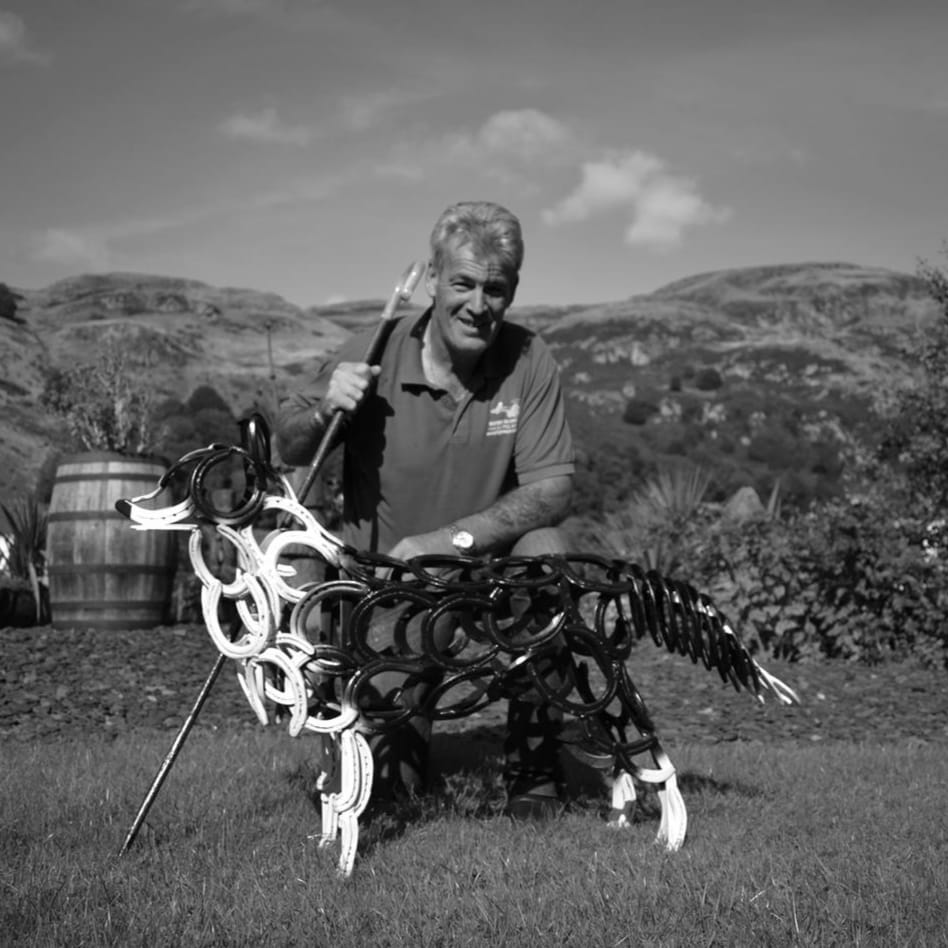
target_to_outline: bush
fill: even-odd
[[[910,489],[918,502],[932,509],[944,510],[948,505],[948,387],[944,384],[948,373],[948,273],[927,264],[921,264],[918,275],[927,283],[930,296],[941,308],[942,312],[935,325],[916,344],[911,356],[920,367],[918,383],[898,391],[880,443],[879,456],[903,471]]]
[[[827,441],[820,441],[812,445],[810,463],[810,470],[815,474],[823,475],[835,480],[840,476],[844,468],[844,464],[840,454],[839,444]]]
[[[125,347],[112,337],[103,342],[97,362],[75,366],[65,370],[51,369],[47,374],[40,400],[43,407],[64,420],[69,434],[80,450],[114,452],[132,456],[150,453],[154,448],[151,423],[151,392],[140,368],[131,364]]]
[[[692,530],[681,558],[691,583],[709,592],[751,647],[791,659],[826,657],[872,662],[912,656],[939,668],[948,665],[948,631],[943,627],[948,601],[948,525],[932,526],[917,519],[886,516],[877,502],[834,500],[785,520],[775,520],[730,527],[720,524]]]
[[[623,412],[623,421],[628,424],[637,425],[643,425],[647,423],[649,419],[659,411],[659,406],[654,402],[638,398],[633,398],[628,401]]]
[[[5,283],[0,283],[0,318],[4,318],[16,322],[25,322],[17,313],[18,305],[23,299],[21,295],[11,291]]]
[[[202,386],[194,392],[185,404],[169,398],[157,407],[155,414],[159,451],[168,461],[173,462],[190,451],[213,443],[240,444],[240,432],[235,418],[218,394],[210,386]]]
[[[573,513],[578,516],[600,517],[605,512],[617,509],[629,495],[633,486],[645,476],[650,468],[637,443],[621,444],[607,444],[593,452],[578,452],[574,485]]]
[[[231,415],[231,409],[226,400],[212,386],[204,384],[197,387],[188,398],[186,408],[193,413],[205,410],[212,410],[221,412]]]
[[[707,366],[700,369],[695,376],[694,387],[702,391],[713,391],[721,388],[723,384],[723,380],[718,370],[711,366]]]
[[[771,468],[779,470],[795,470],[805,465],[807,458],[807,446],[802,444],[790,434],[781,430],[764,430],[752,436],[747,448],[747,455],[750,460],[766,464]]]

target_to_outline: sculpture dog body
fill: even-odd
[[[209,634],[220,652],[237,663],[238,682],[261,724],[285,715],[292,737],[308,731],[323,735],[330,752],[323,762],[321,846],[340,838],[339,872],[351,873],[358,843],[358,818],[369,803],[374,763],[364,735],[397,727],[413,714],[424,713],[435,719],[463,717],[528,685],[547,701],[582,722],[584,752],[611,771],[613,823],[628,823],[637,780],[657,787],[662,813],[657,839],[676,850],[686,838],[687,815],[672,766],[626,667],[635,641],[647,636],[762,698],[768,691],[784,704],[798,700],[792,690],[758,665],[711,601],[693,588],[625,562],[587,555],[484,560],[460,557],[419,557],[407,562],[348,549],[299,502],[287,480],[272,468],[265,449],[212,445],[183,457],[162,479],[155,492],[116,504],[138,529],[188,529],[190,562],[202,585],[202,611]],[[223,510],[211,506],[205,486],[213,467],[236,464],[243,469],[244,492],[237,506]],[[231,580],[214,574],[202,555],[202,527],[234,547],[237,569]],[[325,566],[318,582],[299,582],[289,553],[303,547]],[[174,506],[153,510],[146,506],[175,476],[187,475],[186,497]],[[228,630],[221,620],[222,606],[229,601],[239,620]],[[276,527],[263,535],[265,522],[276,519]],[[549,675],[551,663],[560,666],[558,675]]]

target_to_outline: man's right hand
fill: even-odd
[[[322,402],[321,413],[328,416],[339,410],[348,413],[355,411],[364,400],[369,391],[372,381],[380,373],[380,367],[376,365],[372,366],[363,362],[341,362],[333,371],[326,394]]]

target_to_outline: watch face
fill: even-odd
[[[452,545],[460,552],[465,553],[469,553],[473,551],[475,543],[473,536],[470,532],[463,530],[456,531],[452,538]]]

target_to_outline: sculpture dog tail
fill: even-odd
[[[758,664],[723,614],[708,597],[686,583],[666,578],[653,571],[646,571],[636,565],[626,565],[624,578],[631,586],[627,599],[631,629],[637,638],[651,637],[655,644],[665,646],[668,651],[689,657],[696,665],[700,660],[708,670],[717,670],[723,681],[732,683],[736,690],[746,689],[753,692],[761,702],[768,691],[784,704],[800,703],[799,696],[788,686]]]

